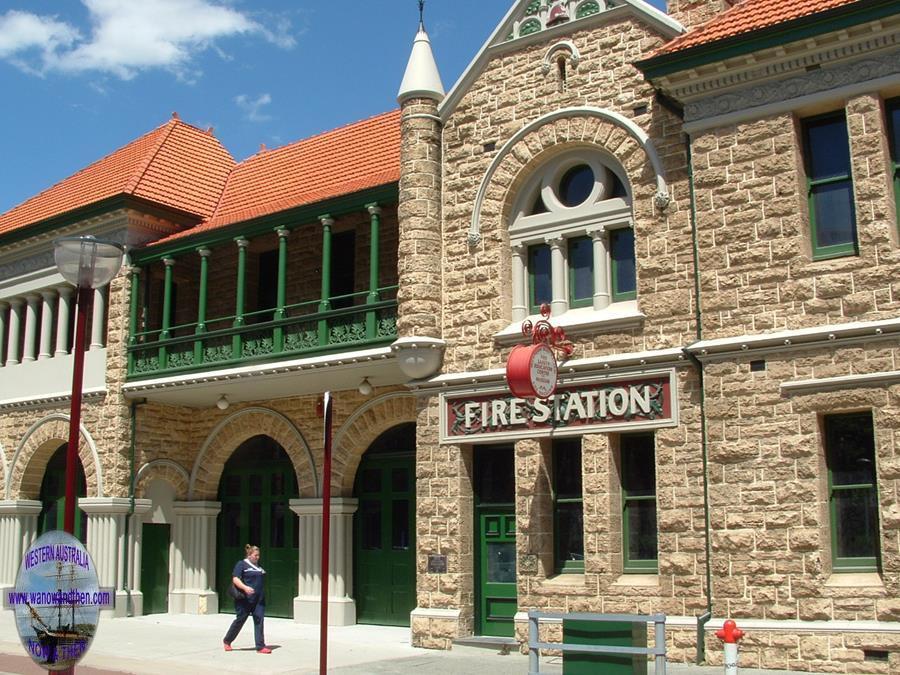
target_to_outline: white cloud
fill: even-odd
[[[221,55],[225,53],[215,42],[228,38],[253,36],[260,37],[282,48],[290,48],[296,43],[285,20],[273,21],[271,27],[255,21],[247,14],[214,0],[81,0],[88,12],[91,29],[89,38],[83,40],[76,28],[52,18],[13,10],[0,17],[0,56],[32,71],[98,72],[128,79],[147,69],[167,69],[186,81],[197,75],[193,57],[209,48]],[[40,58],[28,60],[28,50],[39,50]]]
[[[10,9],[5,15],[0,15],[0,58],[9,58],[21,53],[36,49],[46,55],[69,46],[79,38],[78,30],[49,16],[41,17],[28,13]]]
[[[240,109],[244,111],[246,118],[251,121],[258,122],[266,121],[272,118],[269,115],[262,113],[262,108],[270,104],[272,100],[268,93],[264,93],[253,99],[244,94],[239,95],[235,98],[235,102]]]

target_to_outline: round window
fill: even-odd
[[[595,178],[592,170],[587,164],[579,164],[567,170],[562,177],[559,184],[558,197],[561,203],[567,207],[578,206],[587,200],[594,188]]]

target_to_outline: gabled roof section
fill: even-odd
[[[211,218],[197,227],[177,233],[157,242],[161,244],[184,237],[361,191],[398,182],[400,177],[400,110],[395,110],[275,149],[262,151],[237,165],[231,173],[219,204]]]
[[[152,202],[162,207],[193,215],[199,220],[212,215],[228,175],[236,162],[211,132],[203,131],[174,118],[165,124],[144,135],[26,201],[0,216],[0,236],[55,218],[113,197],[130,196]]]
[[[704,24],[682,36],[676,38],[657,51],[653,56],[675,53],[706,44],[734,37],[824,12],[834,8],[857,3],[861,0],[742,0],[727,10],[709,20]]]
[[[896,0],[743,0],[688,33],[674,39],[645,59],[635,64],[649,77],[653,78],[775,46],[814,37],[885,17],[897,13]]]
[[[494,54],[514,50],[531,43],[566,35],[575,30],[630,14],[659,30],[663,36],[670,38],[684,32],[684,27],[677,21],[642,0],[517,0],[512,6],[450,91],[440,106],[441,117],[445,120],[449,117],[471,85],[481,73]]]

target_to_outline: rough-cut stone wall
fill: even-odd
[[[413,616],[412,624],[412,641],[415,646],[448,649],[453,638],[472,634],[474,627],[474,504],[471,478],[472,449],[438,444],[439,414],[436,397],[420,399],[417,420],[416,481],[417,603],[420,608],[461,610],[460,620]],[[427,574],[428,555],[447,555],[448,563],[447,574]]]
[[[218,482],[225,463],[242,442],[256,435],[265,434],[277,440],[284,448],[294,464],[302,497],[318,497],[322,474],[323,450],[323,422],[317,412],[317,396],[302,397],[235,404],[222,412],[218,408],[198,409],[150,404],[139,407],[137,437],[137,467],[162,459],[173,461],[195,478],[192,499],[217,499]],[[378,389],[372,396],[364,397],[354,391],[338,392],[335,397],[333,428],[334,435],[332,488],[334,496],[352,497],[355,470],[362,455],[379,434],[398,424],[416,420],[408,392]]]
[[[666,13],[684,26],[688,30],[696,28],[707,21],[735,4],[737,0],[666,0]]]
[[[799,127],[792,115],[786,114],[707,131],[692,139],[699,237],[705,339],[853,321],[877,320],[896,316],[900,305],[894,273],[900,257],[896,243],[896,222],[892,188],[887,170],[886,132],[879,99],[871,94],[851,98],[847,107],[860,255],[813,262]]]
[[[542,42],[493,58],[446,122],[443,138],[445,165],[443,198],[444,336],[448,343],[444,366],[451,371],[476,370],[502,366],[507,352],[496,348],[491,336],[511,323],[511,256],[508,233],[510,213],[516,191],[545,160],[566,149],[589,147],[607,154],[624,167],[633,192],[639,308],[647,317],[642,329],[605,332],[575,339],[577,357],[668,347],[682,344],[693,335],[692,256],[685,150],[678,119],[654,102],[652,89],[630,63],[663,40],[629,18],[587,31],[575,31],[570,37],[581,53],[582,61],[568,75],[565,90],[559,91],[555,70],[544,76],[541,65],[546,51],[555,41]],[[608,110],[631,119],[650,136],[663,165],[673,201],[664,212],[654,204],[655,177],[647,155],[633,136],[612,122],[584,114],[571,115],[537,128],[516,144],[497,169],[487,191],[481,214],[481,242],[471,247],[467,240],[476,193],[497,152],[483,149],[490,142],[499,149],[526,124],[558,109],[585,106]]]

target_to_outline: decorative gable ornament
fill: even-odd
[[[507,41],[533,34],[561,24],[595,15],[611,6],[607,0],[532,0],[523,7],[520,15],[513,25],[512,30],[506,37]]]

